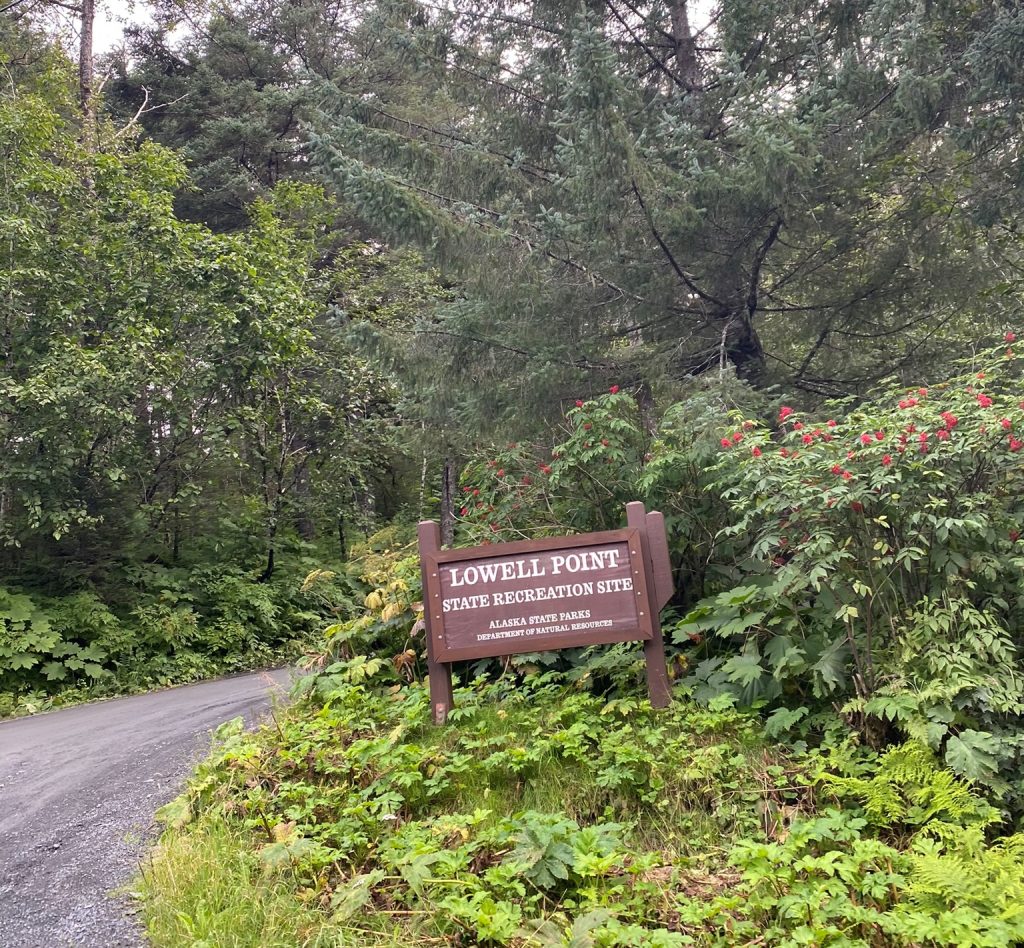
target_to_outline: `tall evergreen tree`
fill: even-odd
[[[222,230],[247,226],[249,205],[283,179],[303,176],[303,148],[298,121],[305,94],[289,66],[287,54],[259,32],[257,22],[227,7],[201,17],[199,12],[182,24],[182,9],[167,4],[156,9],[155,26],[132,28],[127,35],[126,58],[118,56],[113,63],[114,77],[108,96],[108,106],[122,122],[140,110],[139,122],[148,134],[164,145],[181,149],[190,167],[193,187],[178,198],[182,213]],[[182,28],[185,36],[176,43],[171,37]]]
[[[984,150],[972,129],[993,106],[1013,125],[1013,110],[1003,100],[1020,68],[1005,52],[1020,18],[1014,6],[877,0],[864,4],[723,3],[708,11],[685,0],[639,4],[610,0],[585,5],[539,0],[525,4],[378,3],[367,8],[358,29],[390,52],[405,80],[356,95],[342,84],[324,85],[315,154],[344,198],[392,240],[417,240],[461,278],[465,293],[423,331],[450,342],[450,359],[476,383],[493,382],[488,402],[518,406],[548,392],[564,395],[584,379],[647,382],[731,369],[761,385],[780,379],[816,394],[849,393],[906,366],[915,372],[972,343],[993,305],[978,298],[1000,280],[986,246],[990,224],[974,215],[972,169]],[[980,63],[979,52],[1001,36],[1001,52]]]
[[[114,58],[107,96],[108,108],[123,121],[141,111],[139,121],[148,134],[161,143],[181,150],[189,163],[193,188],[178,199],[183,212],[220,230],[246,226],[248,205],[281,180],[313,177],[304,125],[315,101],[316,82],[330,80],[355,95],[393,80],[386,68],[379,69],[374,38],[352,28],[363,13],[355,0],[297,0],[284,4],[261,0],[245,0],[212,6],[204,3],[158,0],[152,5],[153,25],[129,28],[125,50]]]

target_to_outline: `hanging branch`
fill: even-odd
[[[727,308],[724,303],[700,289],[692,279],[683,270],[655,225],[653,218],[634,179],[631,183],[632,190],[644,215],[652,234],[673,270],[688,289],[699,298],[720,308]]]

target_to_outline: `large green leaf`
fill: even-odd
[[[48,680],[53,681],[58,681],[66,679],[68,675],[68,668],[62,663],[58,661],[51,661],[43,664],[41,671]]]
[[[970,779],[983,783],[990,783],[997,775],[999,770],[1000,748],[998,739],[990,733],[968,729],[955,736],[950,737],[947,743],[945,755],[946,761],[955,772]]]

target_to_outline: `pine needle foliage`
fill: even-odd
[[[722,369],[726,364],[761,384],[784,377],[819,395],[861,389],[896,366],[939,363],[968,341],[958,320],[979,291],[1004,283],[988,254],[982,208],[989,179],[968,177],[962,160],[985,136],[957,131],[989,108],[995,123],[1013,121],[1000,90],[1020,80],[1004,68],[1014,16],[995,3],[959,13],[890,0],[850,11],[770,2],[716,7],[707,25],[687,0],[637,5],[612,2],[595,6],[549,3],[481,10],[410,3],[371,5],[358,30],[362,43],[373,37],[395,80],[372,90],[347,80],[322,83],[310,134],[312,155],[346,202],[390,239],[415,241],[460,284],[465,298],[435,315],[450,340],[449,364],[503,362],[491,396],[524,404],[587,380],[649,383]],[[948,30],[945,14],[966,16],[964,36]]]

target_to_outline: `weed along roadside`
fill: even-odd
[[[656,708],[647,689],[648,657],[636,610],[613,629],[622,639],[597,646],[525,651],[532,616],[557,615],[551,635],[585,635],[573,622],[604,621],[603,604],[574,599],[576,583],[608,599],[609,615],[622,588],[597,593],[597,583],[626,579],[625,564],[645,575],[644,600],[658,602],[656,555],[631,562],[638,528],[528,543],[438,551],[430,523],[419,526],[419,541],[364,552],[350,567],[365,589],[367,608],[332,626],[327,644],[298,685],[296,701],[256,734],[227,731],[182,795],[161,812],[166,830],[141,879],[146,929],[154,945],[246,945],[654,946],[770,944],[1004,946],[1024,938],[1024,837],[999,833],[1005,816],[973,784],[952,774],[925,744],[911,741],[877,752],[866,748],[836,722],[824,726],[819,740],[781,739],[777,725],[725,698],[697,701],[693,676],[669,682],[669,701]],[[430,661],[451,666],[440,681],[416,668],[432,587],[440,593],[441,624],[428,627],[438,646]],[[570,593],[541,604],[515,591],[561,585]],[[467,593],[490,601],[466,609],[443,604]],[[475,638],[508,628],[516,637]],[[512,661],[489,656],[515,647]],[[574,577],[561,575],[573,555]]]
[[[664,707],[671,701],[664,646],[658,616],[673,594],[673,583],[663,516],[657,512],[647,513],[640,501],[627,504],[627,530],[441,551],[439,525],[431,521],[420,522],[418,531],[431,702],[434,723],[445,723],[453,703],[451,662],[638,640],[643,641],[649,697],[653,706]]]

